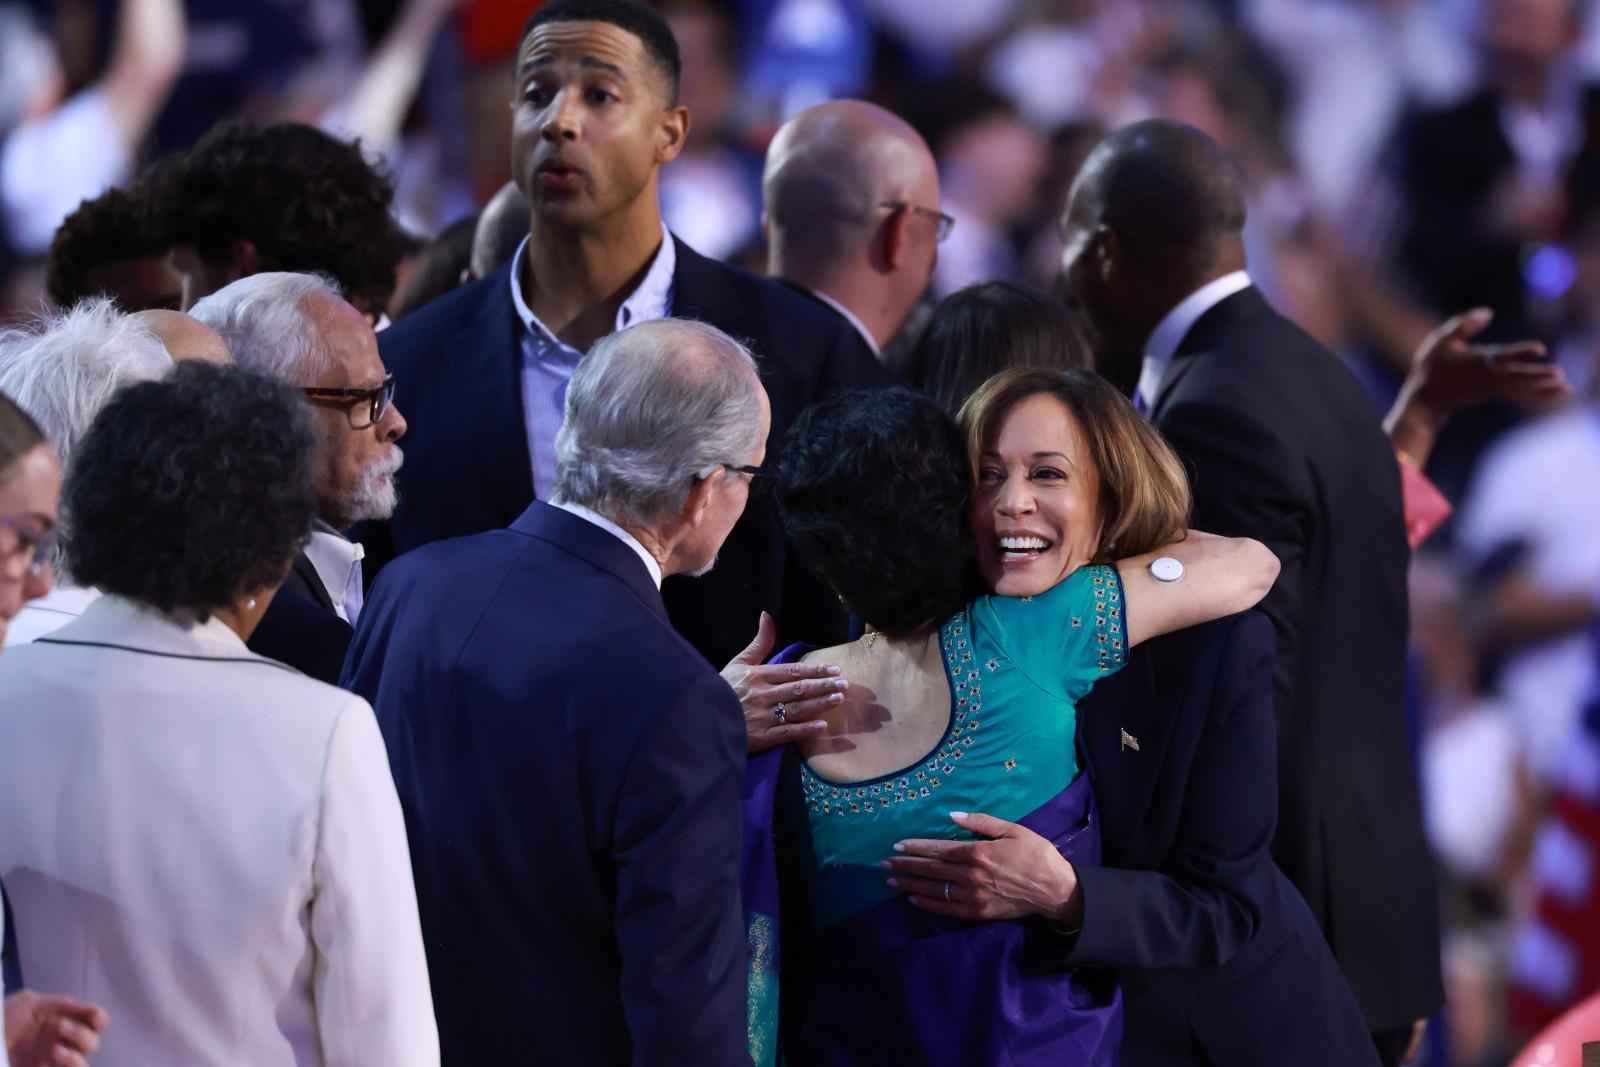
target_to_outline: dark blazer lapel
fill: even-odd
[[[545,541],[606,571],[628,586],[643,604],[664,623],[670,624],[662,597],[644,563],[633,550],[611,533],[580,517],[545,502],[535,501],[510,525],[514,531]]]
[[[491,485],[507,525],[520,514],[534,494],[521,376],[523,327],[509,292],[511,266],[509,262],[491,275],[480,308],[471,321],[442,345],[438,356],[456,361],[449,375],[460,387],[450,391],[458,406],[455,416],[469,432],[475,459],[485,481]]]
[[[286,587],[292,588],[303,585],[305,597],[326,610],[333,611],[334,607],[331,597],[310,559],[302,552],[295,558],[289,579],[285,583]]]
[[[1217,350],[1229,330],[1242,321],[1263,314],[1271,314],[1273,310],[1255,286],[1251,286],[1225,298],[1204,313],[1180,341],[1149,414],[1152,422],[1158,420],[1177,385],[1194,368],[1193,356]]]
[[[1150,652],[1135,649],[1123,670],[1099,680],[1078,706],[1079,747],[1092,775],[1097,797],[1118,797],[1113,803],[1101,803],[1102,812],[1115,811],[1125,823],[1107,832],[1132,831],[1138,827],[1151,800],[1183,696],[1182,689],[1159,689]]]
[[[721,272],[710,260],[696,252],[678,238],[674,236],[676,260],[670,312],[676,317],[717,322],[724,331],[744,341],[750,340],[737,328],[747,311],[727,284]],[[754,353],[759,363],[762,354]]]

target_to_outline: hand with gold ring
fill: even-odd
[[[888,885],[907,894],[912,905],[933,913],[969,920],[1012,919],[1035,915],[1071,928],[1081,926],[1083,902],[1075,869],[1049,840],[1023,826],[979,813],[949,812],[952,822],[981,840],[907,839],[895,844],[895,853],[880,864],[893,873]]]

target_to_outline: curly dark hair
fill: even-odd
[[[367,162],[359,144],[341,140],[301,122],[258,125],[236,121],[216,125],[177,161],[165,168],[152,193],[156,211],[176,244],[192,245],[209,264],[227,261],[233,240],[251,241],[258,253],[257,271],[323,272],[337,280],[347,300],[365,314],[382,313],[396,285],[396,271],[405,251],[404,234],[390,212],[394,189],[384,170]]]
[[[962,436],[953,419],[931,400],[906,388],[839,393],[805,410],[789,432],[782,457],[778,493],[786,528],[799,556],[866,622],[890,635],[907,632],[932,619],[940,621],[979,592],[969,520],[971,489]]]
[[[1053,369],[1093,369],[1093,355],[1085,325],[1078,313],[1054,298],[1010,281],[990,281],[969,286],[944,298],[933,311],[906,360],[905,381],[935,399],[953,416],[981,383],[997,373],[1017,367],[1041,367]]]
[[[97,269],[123,261],[165,255],[171,243],[150,203],[148,184],[140,180],[129,187],[111,187],[98,196],[81,202],[56,230],[46,257],[46,289],[52,301],[61,308],[69,308],[86,298],[103,294],[89,282],[89,275]]]
[[[192,613],[202,621],[247,593],[278,585],[309,537],[314,515],[312,425],[303,399],[289,386],[231,366],[185,360],[163,379],[125,387],[104,407],[74,451],[63,494],[67,565],[75,580],[164,611]]]
[[[676,104],[681,72],[681,60],[677,40],[661,12],[637,0],[551,0],[536,11],[525,23],[518,46],[519,56],[528,36],[539,26],[555,22],[586,21],[605,22],[616,26],[638,37],[663,79],[669,103]]]

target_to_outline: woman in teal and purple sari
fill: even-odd
[[[1038,411],[1019,404],[973,482],[959,429],[933,402],[904,390],[849,395],[820,403],[795,424],[783,459],[782,506],[795,547],[867,625],[861,639],[835,648],[785,653],[839,664],[850,684],[825,733],[751,762],[746,881],[753,930],[752,1047],[759,1064],[774,1050],[772,917],[781,894],[782,1050],[788,1064],[1113,1064],[1120,1033],[1118,995],[1110,975],[1064,964],[1075,920],[1073,864],[1098,863],[1098,833],[1088,779],[1078,771],[1075,705],[1099,677],[1119,668],[1131,643],[1250,607],[1270,588],[1277,562],[1259,543],[1185,533],[1189,494],[1181,470],[1163,442],[1107,383],[1085,373],[1074,378],[1087,428],[1060,400]],[[966,858],[1021,834],[1046,841],[1065,863],[993,864],[985,882],[942,880],[937,859],[900,873],[886,869],[901,841],[944,838]],[[1147,569],[1158,559],[1172,559],[1183,580],[1158,582]],[[768,817],[777,833],[780,879],[770,879]]]

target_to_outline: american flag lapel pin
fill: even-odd
[[[1136,752],[1140,751],[1140,746],[1137,738],[1132,735],[1125,729],[1121,729],[1120,734],[1121,749],[1130,749]]]

